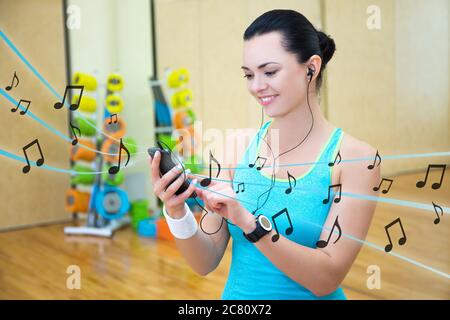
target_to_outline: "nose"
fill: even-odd
[[[268,86],[267,82],[261,77],[259,77],[255,75],[253,79],[250,82],[250,90],[252,94],[256,95],[260,92],[266,90]]]

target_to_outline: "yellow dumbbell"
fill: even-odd
[[[186,108],[191,106],[192,102],[192,90],[188,89],[184,89],[179,91],[172,95],[171,100],[172,107],[175,109]]]
[[[109,75],[107,81],[107,90],[113,92],[121,91],[123,89],[124,83],[123,77],[119,74],[114,73]]]
[[[180,68],[169,73],[168,78],[168,86],[171,88],[177,88],[182,86],[188,83],[189,81],[189,73],[187,69],[185,68]]]
[[[124,103],[122,98],[121,97],[121,96],[115,94],[111,94],[106,97],[106,107],[109,113],[113,114],[120,113],[123,109]]]
[[[79,106],[79,110],[85,112],[89,113],[93,113],[96,111],[96,107],[97,107],[95,98],[90,97],[85,95],[82,95]],[[72,104],[73,104],[77,103],[79,99],[79,95],[74,95],[72,99]]]
[[[74,85],[83,85],[85,90],[92,91],[96,90],[97,86],[97,81],[95,77],[89,74],[77,72],[73,75],[73,81]]]

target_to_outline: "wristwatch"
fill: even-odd
[[[272,225],[269,219],[263,215],[260,215],[256,216],[256,226],[255,230],[250,233],[246,234],[244,231],[243,234],[246,239],[253,243],[257,242],[260,239],[265,235],[269,233],[272,229]]]

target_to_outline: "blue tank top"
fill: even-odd
[[[285,213],[279,216],[275,220],[280,235],[304,246],[315,248],[328,214],[332,201],[324,205],[322,201],[328,197],[328,188],[331,184],[331,169],[327,163],[333,162],[336,155],[344,132],[339,128],[335,128],[316,160],[304,174],[296,178],[296,184],[289,195],[284,192],[290,186],[288,179],[275,178],[275,183],[267,198],[267,193],[272,183],[271,177],[253,167],[249,169],[249,164],[255,163],[261,143],[271,122],[264,123],[264,125],[253,139],[235,170],[233,181],[234,190],[238,190],[238,184],[244,182],[245,191],[237,193],[237,197],[241,203],[249,212],[254,212],[258,207],[256,214],[263,214],[274,222],[271,218],[277,213],[286,208],[293,226],[293,232],[287,236],[285,232],[290,225]],[[228,278],[221,299],[268,299],[272,300],[281,299],[346,299],[341,287],[334,292],[324,297],[317,297],[310,291],[287,276],[259,251],[257,247],[244,237],[241,229],[234,225],[228,224],[229,231],[232,238],[232,260]],[[266,196],[257,198],[266,191]]]

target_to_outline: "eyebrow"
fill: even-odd
[[[276,62],[267,62],[265,63],[264,63],[258,66],[257,69],[259,69],[263,68],[269,64],[280,64]],[[243,66],[240,68],[247,70],[251,70],[247,67]]]

